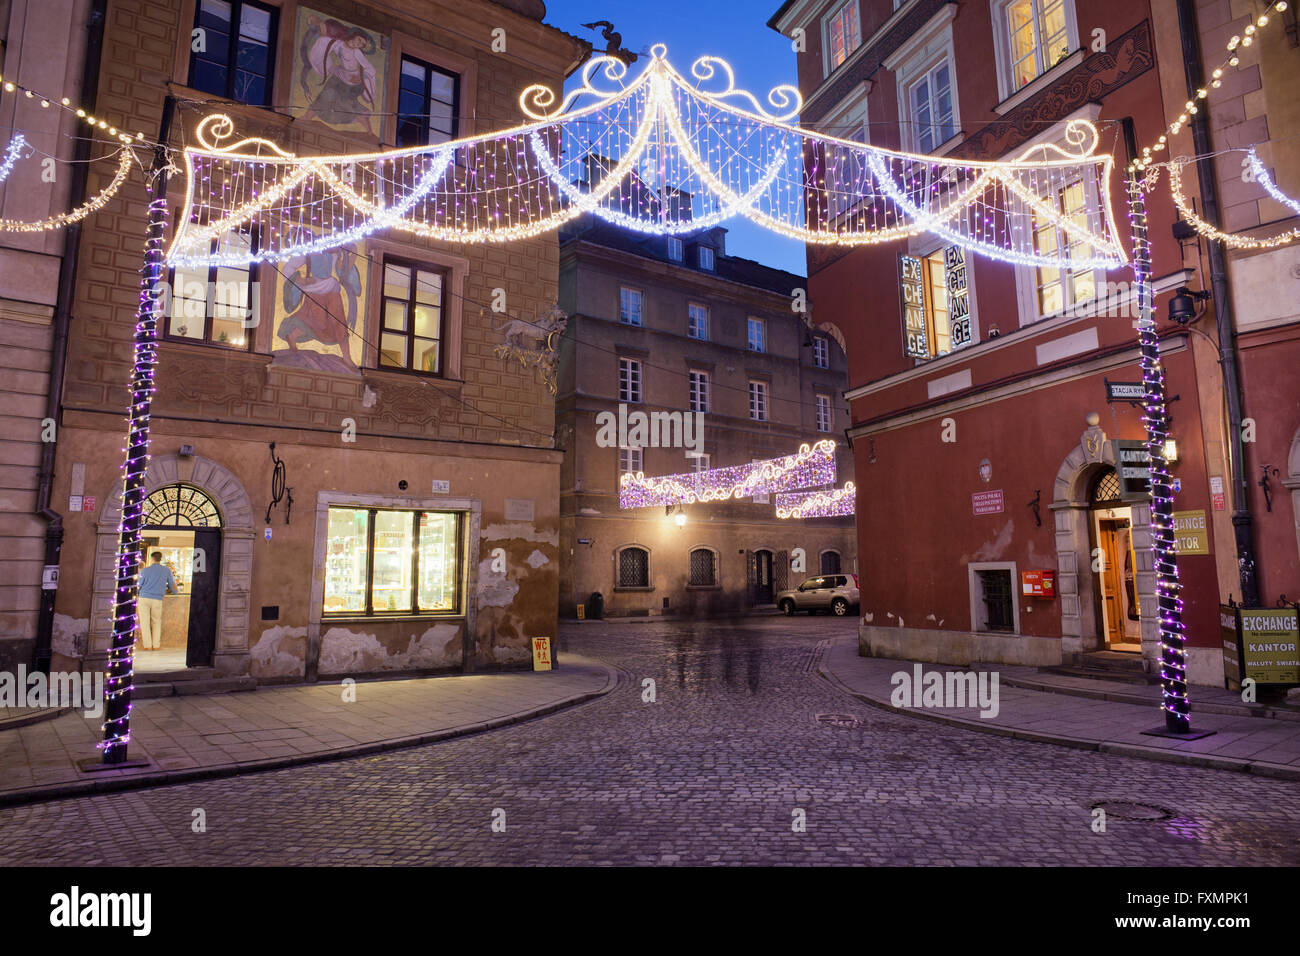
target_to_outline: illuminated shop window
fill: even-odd
[[[460,515],[456,513],[338,507],[329,508],[326,562],[324,608],[325,615],[337,614],[353,616],[407,616],[458,612],[460,607]]]

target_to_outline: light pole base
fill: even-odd
[[[1206,731],[1194,731],[1182,732],[1172,731],[1164,727],[1160,727],[1152,730],[1141,731],[1143,735],[1155,736],[1183,740],[1195,740],[1213,735],[1217,732],[1212,730]]]

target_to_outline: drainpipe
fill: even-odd
[[[1221,366],[1228,407],[1233,498],[1232,521],[1237,555],[1242,605],[1258,608],[1260,599],[1253,543],[1252,520],[1247,495],[1247,473],[1242,435],[1242,399],[1237,354],[1234,337],[1230,293],[1223,247],[1220,242],[1207,240],[1211,290],[1213,298]],[[1194,150],[1199,157],[1197,166],[1203,217],[1212,224],[1220,221],[1217,181],[1212,161],[1207,157],[1210,150],[1206,103],[1202,105],[1191,121]],[[1204,80],[1194,0],[1176,0],[1188,98],[1195,100]]]
[[[58,567],[64,534],[63,515],[51,507],[54,470],[68,340],[82,228],[80,221],[67,228],[60,268],[51,352],[50,377],[45,416],[56,423],[55,440],[43,443],[39,469],[35,513],[47,522],[44,540],[44,565]],[[106,0],[93,0],[86,25],[87,35],[80,100],[92,109],[96,102],[103,41]],[[33,658],[33,671],[49,673],[56,590],[44,588],[42,583]],[[76,207],[85,200],[92,138],[78,135],[75,143],[69,207]]]

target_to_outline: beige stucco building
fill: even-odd
[[[557,614],[560,453],[554,442],[554,397],[539,373],[508,355],[503,319],[544,314],[557,301],[558,245],[556,234],[495,246],[436,243],[382,232],[329,252],[223,272],[218,278],[248,291],[240,312],[225,311],[203,275],[177,270],[159,347],[144,535],[147,551],[162,550],[183,588],[168,599],[162,652],[136,652],[141,677],[182,668],[269,681],[398,671],[423,672],[527,664],[530,637],[553,635]],[[539,81],[557,88],[586,52],[580,41],[542,23],[543,5],[528,0],[376,4],[283,0],[234,2],[122,0],[109,8],[97,111],[121,127],[157,137],[171,96],[175,115],[161,137],[175,148],[191,141],[198,120],[220,107],[241,134],[263,137],[301,156],[437,142],[518,124],[518,92]],[[54,500],[81,509],[68,515],[53,640],[55,667],[102,666],[111,635],[127,390],[146,211],[144,186],[136,176],[121,196],[87,223],[82,242],[58,450]],[[185,184],[173,178],[168,204],[174,216]],[[497,27],[509,38],[504,52],[492,49]],[[504,299],[507,316],[493,315],[490,305]]]
[[[847,413],[842,394],[846,378],[845,356],[832,325],[819,329],[795,308],[806,301],[804,278],[725,253],[725,228],[708,229],[681,239],[632,234],[603,223],[584,222],[561,233],[560,305],[570,316],[561,348],[558,411],[559,431],[566,449],[562,476],[560,614],[570,616],[597,591],[602,595],[606,615],[711,615],[771,604],[774,592],[825,570],[857,571],[852,517],[778,520],[771,496],[676,506],[621,509],[617,494],[623,470],[663,476],[791,455],[802,445],[837,439],[837,485],[853,479],[842,431]],[[618,419],[621,405],[629,423],[637,413],[699,414],[703,432],[671,431],[666,448],[656,432],[644,443],[627,427],[621,436],[601,433],[601,425]]]

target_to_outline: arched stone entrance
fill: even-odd
[[[254,538],[251,505],[241,482],[231,471],[211,460],[198,456],[182,458],[176,455],[162,455],[152,458],[145,476],[145,496],[167,485],[182,483],[198,488],[216,503],[222,515],[222,536],[220,588],[213,669],[218,676],[243,675],[249,672],[249,598]],[[99,667],[104,664],[111,637],[120,520],[122,511],[122,488],[120,482],[102,498],[106,502],[96,525],[95,567],[92,582],[92,605],[87,664]]]
[[[1092,573],[1094,547],[1090,530],[1091,491],[1096,477],[1108,468],[1117,468],[1114,444],[1098,426],[1099,416],[1091,413],[1079,443],[1066,457],[1057,473],[1052,504],[1058,562],[1058,590],[1061,602],[1062,660],[1077,661],[1083,653],[1104,648],[1104,629],[1099,613],[1098,577]],[[1145,669],[1152,671],[1159,658],[1159,634],[1150,531],[1150,502],[1134,500],[1131,505],[1132,545],[1136,565],[1135,575],[1141,618],[1141,645]]]

